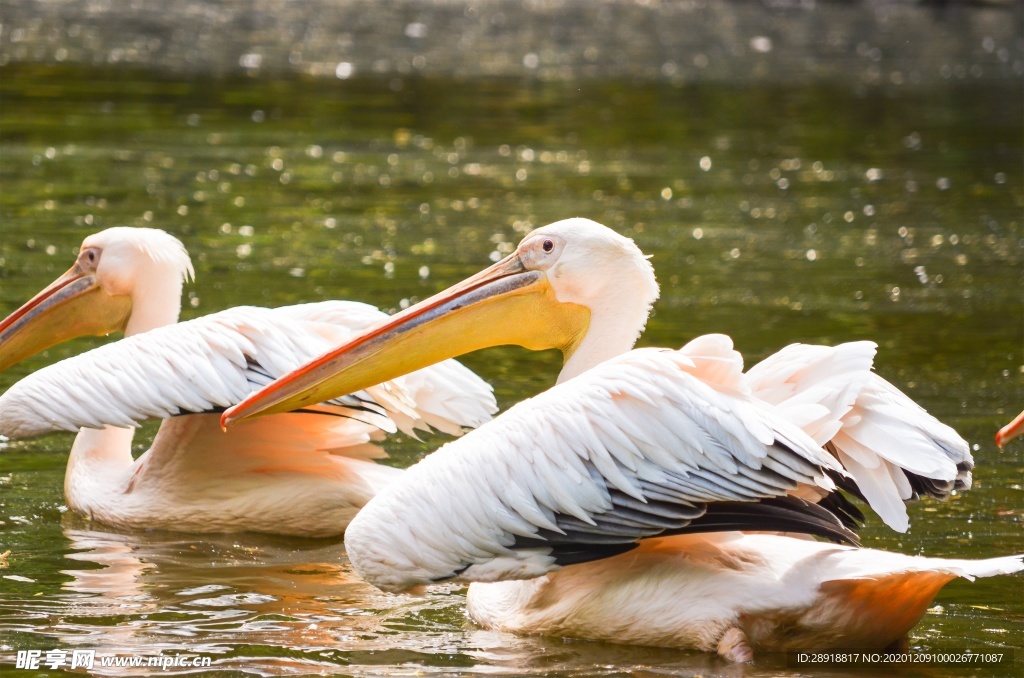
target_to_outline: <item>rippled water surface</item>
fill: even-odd
[[[1019,77],[972,77],[970,67],[916,86],[890,76],[729,82],[727,78],[636,77],[456,77],[442,73],[374,75],[362,66],[321,78],[310,72],[176,73],[173,69],[26,58],[7,43],[0,82],[0,315],[9,312],[69,267],[84,236],[114,224],[157,226],[180,237],[193,255],[198,279],[187,287],[183,315],[190,318],[238,304],[276,305],[333,298],[358,299],[392,310],[426,297],[506,254],[529,229],[568,216],[587,216],[621,230],[652,255],[663,293],[641,344],[677,346],[703,332],[728,332],[751,363],[789,343],[874,339],[880,346],[875,369],[969,439],[977,461],[974,489],[943,503],[923,500],[911,508],[912,530],[899,536],[870,518],[864,544],[914,554],[981,557],[1024,551],[1024,443],[996,450],[992,433],[1024,406],[1024,308],[1021,267],[1024,196],[1024,98]],[[453,585],[417,598],[382,594],[353,575],[340,542],[240,534],[221,536],[111,531],[66,511],[61,480],[72,436],[60,434],[0,447],[0,553],[0,639],[5,663],[16,649],[86,648],[122,653],[210,655],[215,667],[254,673],[436,674],[453,672],[552,675],[796,675],[781,657],[763,656],[753,666],[731,667],[702,654],[485,632],[464,619],[464,590]],[[1013,648],[1024,656],[1024,580],[1019,576],[949,584],[912,634],[911,645],[926,650]],[[503,408],[548,386],[560,367],[559,355],[503,347],[468,356],[464,361],[494,384]],[[82,338],[0,374],[0,389],[38,368],[107,340]],[[391,463],[406,467],[444,441],[441,436],[390,443]],[[975,45],[978,54],[1021,60],[1021,36],[1014,41]]]

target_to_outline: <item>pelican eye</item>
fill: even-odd
[[[542,249],[546,252],[551,252],[554,248],[554,244],[552,240],[546,238],[542,245]]]
[[[86,266],[89,270],[94,270],[97,265],[100,258],[100,249],[96,247],[89,247],[81,251],[78,260],[81,265]]]

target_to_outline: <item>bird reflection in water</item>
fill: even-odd
[[[99,654],[133,652],[211,654],[217,667],[236,662],[252,670],[254,658],[217,658],[227,652],[236,655],[241,633],[247,646],[283,646],[304,654],[302,665],[320,661],[336,666],[332,658],[344,656],[357,638],[363,650],[377,635],[391,636],[387,627],[423,607],[453,606],[452,597],[443,595],[424,600],[385,595],[352,573],[340,541],[279,539],[250,534],[188,536],[169,532],[121,533],[90,530],[79,517],[69,516],[63,526],[72,565],[61,571],[71,579],[63,584],[65,605],[53,627],[59,645],[95,649]],[[268,661],[280,668],[289,661],[278,657]],[[96,622],[113,618],[117,620],[112,626]]]

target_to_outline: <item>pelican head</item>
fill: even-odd
[[[182,242],[163,231],[149,228],[116,227],[88,236],[83,242],[75,265],[0,323],[0,370],[6,369],[22,360],[68,339],[88,335],[104,335],[117,331],[132,333],[175,322],[180,311],[180,296],[183,283],[194,276],[192,264]]]
[[[479,273],[395,315],[345,345],[288,374],[224,413],[222,425],[249,417],[291,410],[355,391],[456,356],[487,347],[511,344],[537,350],[554,348],[562,351],[566,363],[559,379],[568,379],[611,356],[630,350],[642,330],[659,291],[650,263],[633,241],[591,220],[576,218],[549,224],[528,234],[512,254]]]

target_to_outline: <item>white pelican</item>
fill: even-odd
[[[356,571],[383,590],[397,591],[447,580],[469,581],[468,616],[486,628],[715,651],[736,662],[752,659],[754,649],[865,648],[899,645],[947,580],[1014,572],[1024,568],[1021,555],[977,561],[915,557],[814,541],[793,531],[853,542],[839,518],[850,524],[857,511],[836,493],[836,484],[858,489],[899,527],[893,504],[917,491],[945,494],[959,481],[966,485],[971,460],[964,441],[870,371],[874,345],[862,342],[835,347],[792,347],[744,376],[741,358],[722,334],[698,338],[680,350],[632,349],[658,293],[652,268],[633,242],[589,220],[573,219],[543,227],[528,235],[509,258],[405,311],[224,412],[222,423],[301,406],[425,364],[497,343],[563,350],[566,360],[557,385],[427,457],[368,503],[346,532],[346,548]]]
[[[305,412],[270,418],[225,434],[218,425],[218,413],[255,389],[387,316],[368,305],[352,302],[327,302],[274,309],[239,307],[176,325],[183,282],[194,273],[188,255],[178,239],[156,229],[113,228],[85,238],[75,266],[0,324],[0,351],[5,367],[60,341],[87,333],[102,334],[123,329],[126,338],[42,369],[15,384],[0,399],[0,434],[18,438],[82,427],[71,450],[65,480],[67,506],[107,525],[205,532],[255,531],[306,536],[339,535],[362,504],[402,472],[373,461],[385,454],[373,443],[389,431],[436,428],[455,435],[489,420],[496,407],[491,387],[454,360]],[[152,417],[164,419],[150,449],[134,461],[130,448],[135,426]]]

